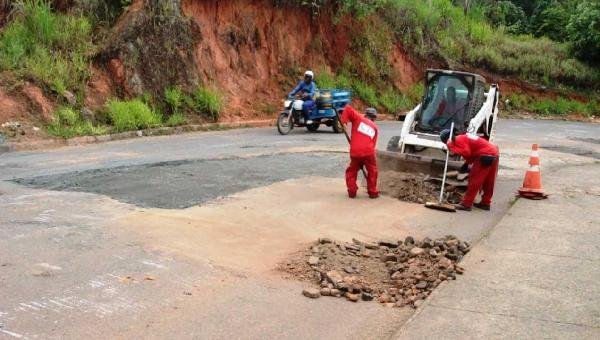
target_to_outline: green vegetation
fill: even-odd
[[[78,111],[70,107],[61,107],[54,112],[53,121],[47,128],[48,134],[58,137],[65,138],[69,138],[82,135],[98,135],[107,133],[108,129],[105,127],[96,127],[90,122],[84,120]]]
[[[162,124],[162,115],[151,108],[150,106],[139,99],[120,101],[118,100],[110,100],[106,105],[110,121],[112,125],[118,132],[132,130],[143,129],[161,126]]]
[[[536,99],[524,95],[516,94],[511,94],[508,98],[506,105],[507,110],[522,110],[548,116],[552,115],[561,116],[572,114],[580,114],[588,116],[600,116],[600,103],[593,100],[586,103],[561,97],[554,99]]]
[[[89,76],[88,69],[89,58],[95,48],[91,40],[92,27],[86,18],[77,16],[59,14],[52,12],[49,2],[41,0],[29,0],[18,3],[14,11],[14,18],[2,31],[0,38],[0,70],[12,71],[19,76],[38,80],[58,93],[62,93],[66,90],[79,90]]]
[[[170,115],[165,122],[165,125],[170,127],[184,125],[187,123],[187,118],[180,112]]]
[[[185,95],[179,86],[169,88],[165,90],[165,101],[174,115],[179,113],[183,105],[184,105]]]
[[[204,114],[208,115],[208,117],[216,121],[218,119],[219,115],[222,110],[224,105],[223,100],[221,93],[217,90],[209,87],[200,86],[194,91],[192,95],[193,101],[193,107],[197,110]]]
[[[388,112],[393,113],[398,113],[399,111],[412,109],[419,101],[423,93],[423,84],[417,84],[409,88],[402,92],[390,86],[381,87],[387,89],[381,94],[380,90],[355,76],[351,76],[347,75],[348,71],[335,75],[323,68],[321,68],[315,75],[315,81],[319,87],[323,89],[332,88],[344,88],[351,89],[354,95],[362,100],[368,105],[380,109],[384,109]]]

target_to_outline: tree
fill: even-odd
[[[600,64],[600,3],[595,1],[582,1],[577,7],[574,14],[570,18],[567,27],[568,35],[572,45],[572,49],[575,55],[581,59],[589,61],[596,64]]]

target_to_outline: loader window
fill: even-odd
[[[466,80],[461,77],[450,75],[435,75],[429,82],[419,121],[419,128],[424,131],[437,132],[449,127],[453,121],[456,128],[462,131],[465,127],[465,123],[469,118],[467,116],[471,95],[469,89],[470,85]]]

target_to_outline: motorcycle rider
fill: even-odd
[[[314,100],[316,89],[316,85],[314,81],[314,74],[312,70],[307,70],[304,74],[304,80],[300,81],[296,87],[288,94],[288,98],[293,99],[296,94],[300,93],[303,101],[303,106],[304,120],[306,125],[309,125],[313,123],[310,119],[310,112],[315,108],[316,104]]]
[[[378,137],[378,128],[374,121],[377,116],[377,110],[369,107],[366,111],[366,117],[362,115],[349,105],[346,105],[340,119],[342,124],[352,123],[352,128],[350,144],[350,156],[351,160],[346,172],[346,181],[348,194],[350,198],[355,198],[358,188],[356,183],[358,172],[364,166],[367,172],[367,184],[368,194],[370,198],[376,198],[380,196],[377,187],[377,179],[378,173],[375,150]]]

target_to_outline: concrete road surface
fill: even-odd
[[[542,145],[543,173],[584,165],[595,166],[598,161],[600,128],[596,125],[563,122],[506,120],[498,123],[498,143],[503,153],[494,211],[447,214],[389,198],[369,201],[363,191],[357,200],[346,200],[343,174],[347,148],[344,137],[327,132],[309,133],[296,131],[286,137],[278,135],[274,127],[147,138],[43,151],[0,154],[0,337],[19,338],[145,337],[150,338],[232,338],[247,339],[288,338],[381,339],[395,336],[414,311],[384,308],[374,303],[349,303],[342,300],[323,298],[311,301],[299,293],[306,284],[283,278],[275,266],[317,238],[326,236],[342,240],[416,237],[436,237],[450,233],[475,243],[490,232],[514,202],[513,193],[522,180],[533,141]],[[383,122],[379,148],[400,131],[400,123]]]

